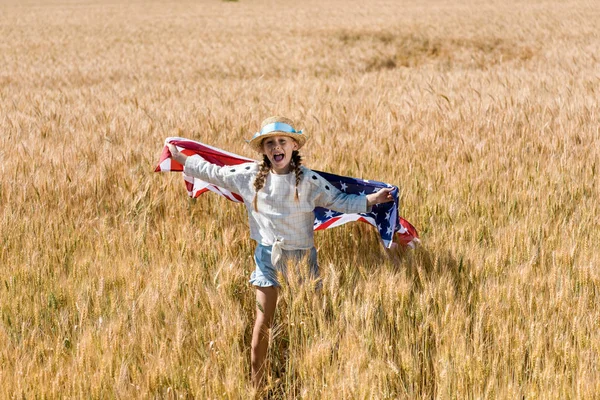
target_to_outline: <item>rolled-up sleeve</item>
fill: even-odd
[[[315,206],[321,207],[344,213],[365,213],[370,211],[370,207],[368,207],[366,195],[357,195],[344,193],[322,178],[317,179],[316,189]]]

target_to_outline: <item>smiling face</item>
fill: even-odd
[[[273,172],[277,174],[286,174],[290,172],[290,163],[293,151],[298,149],[298,145],[296,141],[287,136],[272,136],[263,140],[262,145],[262,151],[267,156],[271,163]]]

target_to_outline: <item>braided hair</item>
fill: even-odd
[[[259,165],[259,169],[254,181],[255,195],[253,201],[253,209],[258,212],[257,203],[258,193],[264,186],[266,178],[270,171],[272,166],[270,161],[266,155],[263,155],[263,161]],[[298,186],[303,176],[303,173],[301,168],[302,159],[298,151],[294,150],[292,153],[292,157],[290,163],[290,170],[295,173],[296,180],[295,185],[295,201],[299,202]]]
[[[291,170],[295,173],[295,201],[297,202],[299,201],[298,186],[302,178],[303,174],[301,167],[302,159],[298,151],[294,150],[292,153],[292,157],[290,162],[290,166]]]

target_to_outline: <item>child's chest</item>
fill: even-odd
[[[258,193],[258,205],[260,212],[273,215],[284,217],[297,213],[312,212],[314,207],[309,200],[310,196],[306,192],[307,187],[304,185],[298,185],[298,198],[296,198],[296,184],[294,174],[267,179],[264,186]]]

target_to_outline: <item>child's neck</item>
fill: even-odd
[[[285,175],[290,173],[291,172],[291,168],[289,164],[288,165],[282,168],[279,168],[271,167],[271,172],[277,175]]]

